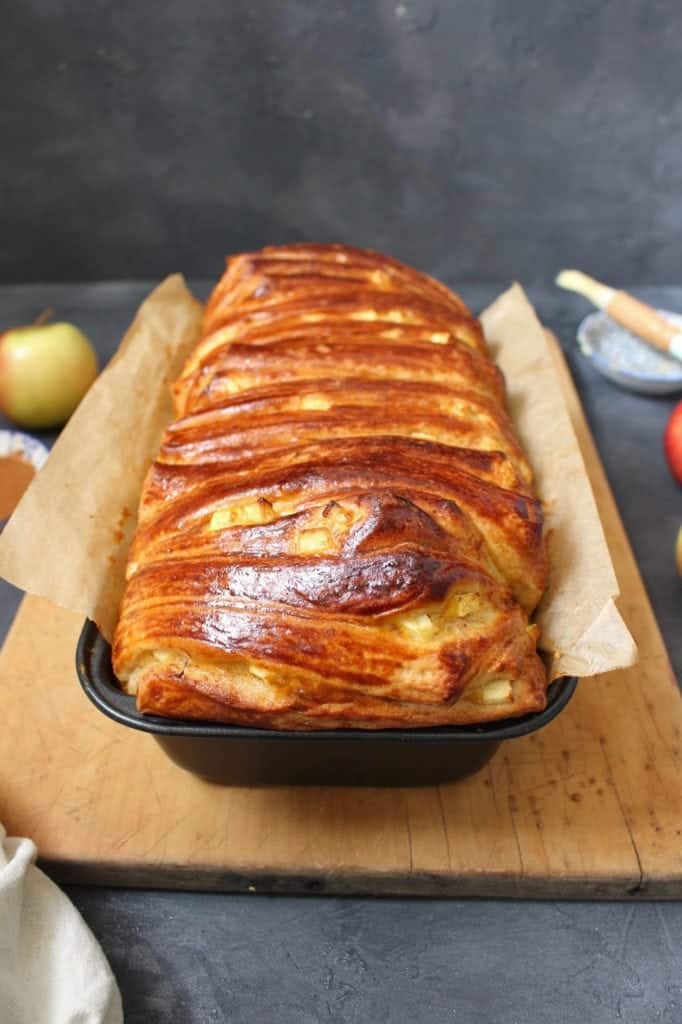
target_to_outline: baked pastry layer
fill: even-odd
[[[489,721],[543,708],[547,674],[536,652],[537,629],[528,620],[543,591],[546,573],[541,507],[532,490],[532,472],[506,412],[503,377],[489,358],[480,325],[457,296],[434,280],[379,254],[337,245],[292,245],[233,257],[206,307],[202,337],[173,388],[177,419],[165,431],[158,456],[145,479],[113,654],[115,673],[144,712],[280,728],[405,728]]]

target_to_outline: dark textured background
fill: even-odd
[[[293,239],[345,240],[386,250],[437,274],[445,268],[461,282],[518,278],[527,284],[546,282],[561,265],[578,265],[621,284],[677,282],[682,218],[682,63],[679,58],[682,6],[678,0],[326,0],[23,0],[4,4],[0,37],[0,281],[156,278],[178,268],[190,276],[217,277],[226,251]]]

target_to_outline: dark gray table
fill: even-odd
[[[122,990],[127,1024],[206,1024],[211,1021],[292,1024],[320,1022],[487,1021],[497,1024],[655,1024],[678,1024],[682,1019],[682,907],[678,904],[555,903],[245,896],[82,888],[74,885],[67,890],[108,953]],[[580,300],[550,287],[530,292],[542,319],[560,335],[678,677],[682,677],[682,583],[674,573],[673,544],[682,515],[682,492],[670,478],[662,453],[662,431],[675,400],[631,397],[598,378],[574,348],[575,325],[587,309]],[[89,334],[104,360],[112,354],[133,312],[151,285],[137,282],[87,285],[7,286],[0,288],[0,325],[31,321],[44,307],[53,306],[58,318],[75,321]],[[682,311],[682,288],[642,288],[639,295],[657,304]],[[0,638],[6,632],[21,595],[0,582]],[[477,312],[498,293],[503,285],[467,285],[460,292]],[[196,293],[203,296],[207,286],[197,283]]]

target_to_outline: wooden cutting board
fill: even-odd
[[[31,835],[54,876],[65,881],[147,886],[272,891],[550,897],[682,897],[682,793],[681,756],[682,703],[662,640],[570,377],[557,346],[556,351],[566,394],[602,518],[623,595],[619,606],[641,650],[638,667],[584,681],[566,711],[541,733],[503,745],[488,766],[468,780],[426,789],[223,788],[201,781],[173,766],[152,738],[113,724],[87,702],[75,678],[74,651],[82,620],[35,597],[25,598],[0,657],[0,688],[4,720],[0,740],[0,817],[11,834]]]

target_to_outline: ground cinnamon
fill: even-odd
[[[17,453],[0,458],[0,521],[9,517],[18,503],[24,492],[35,476],[35,468]]]

